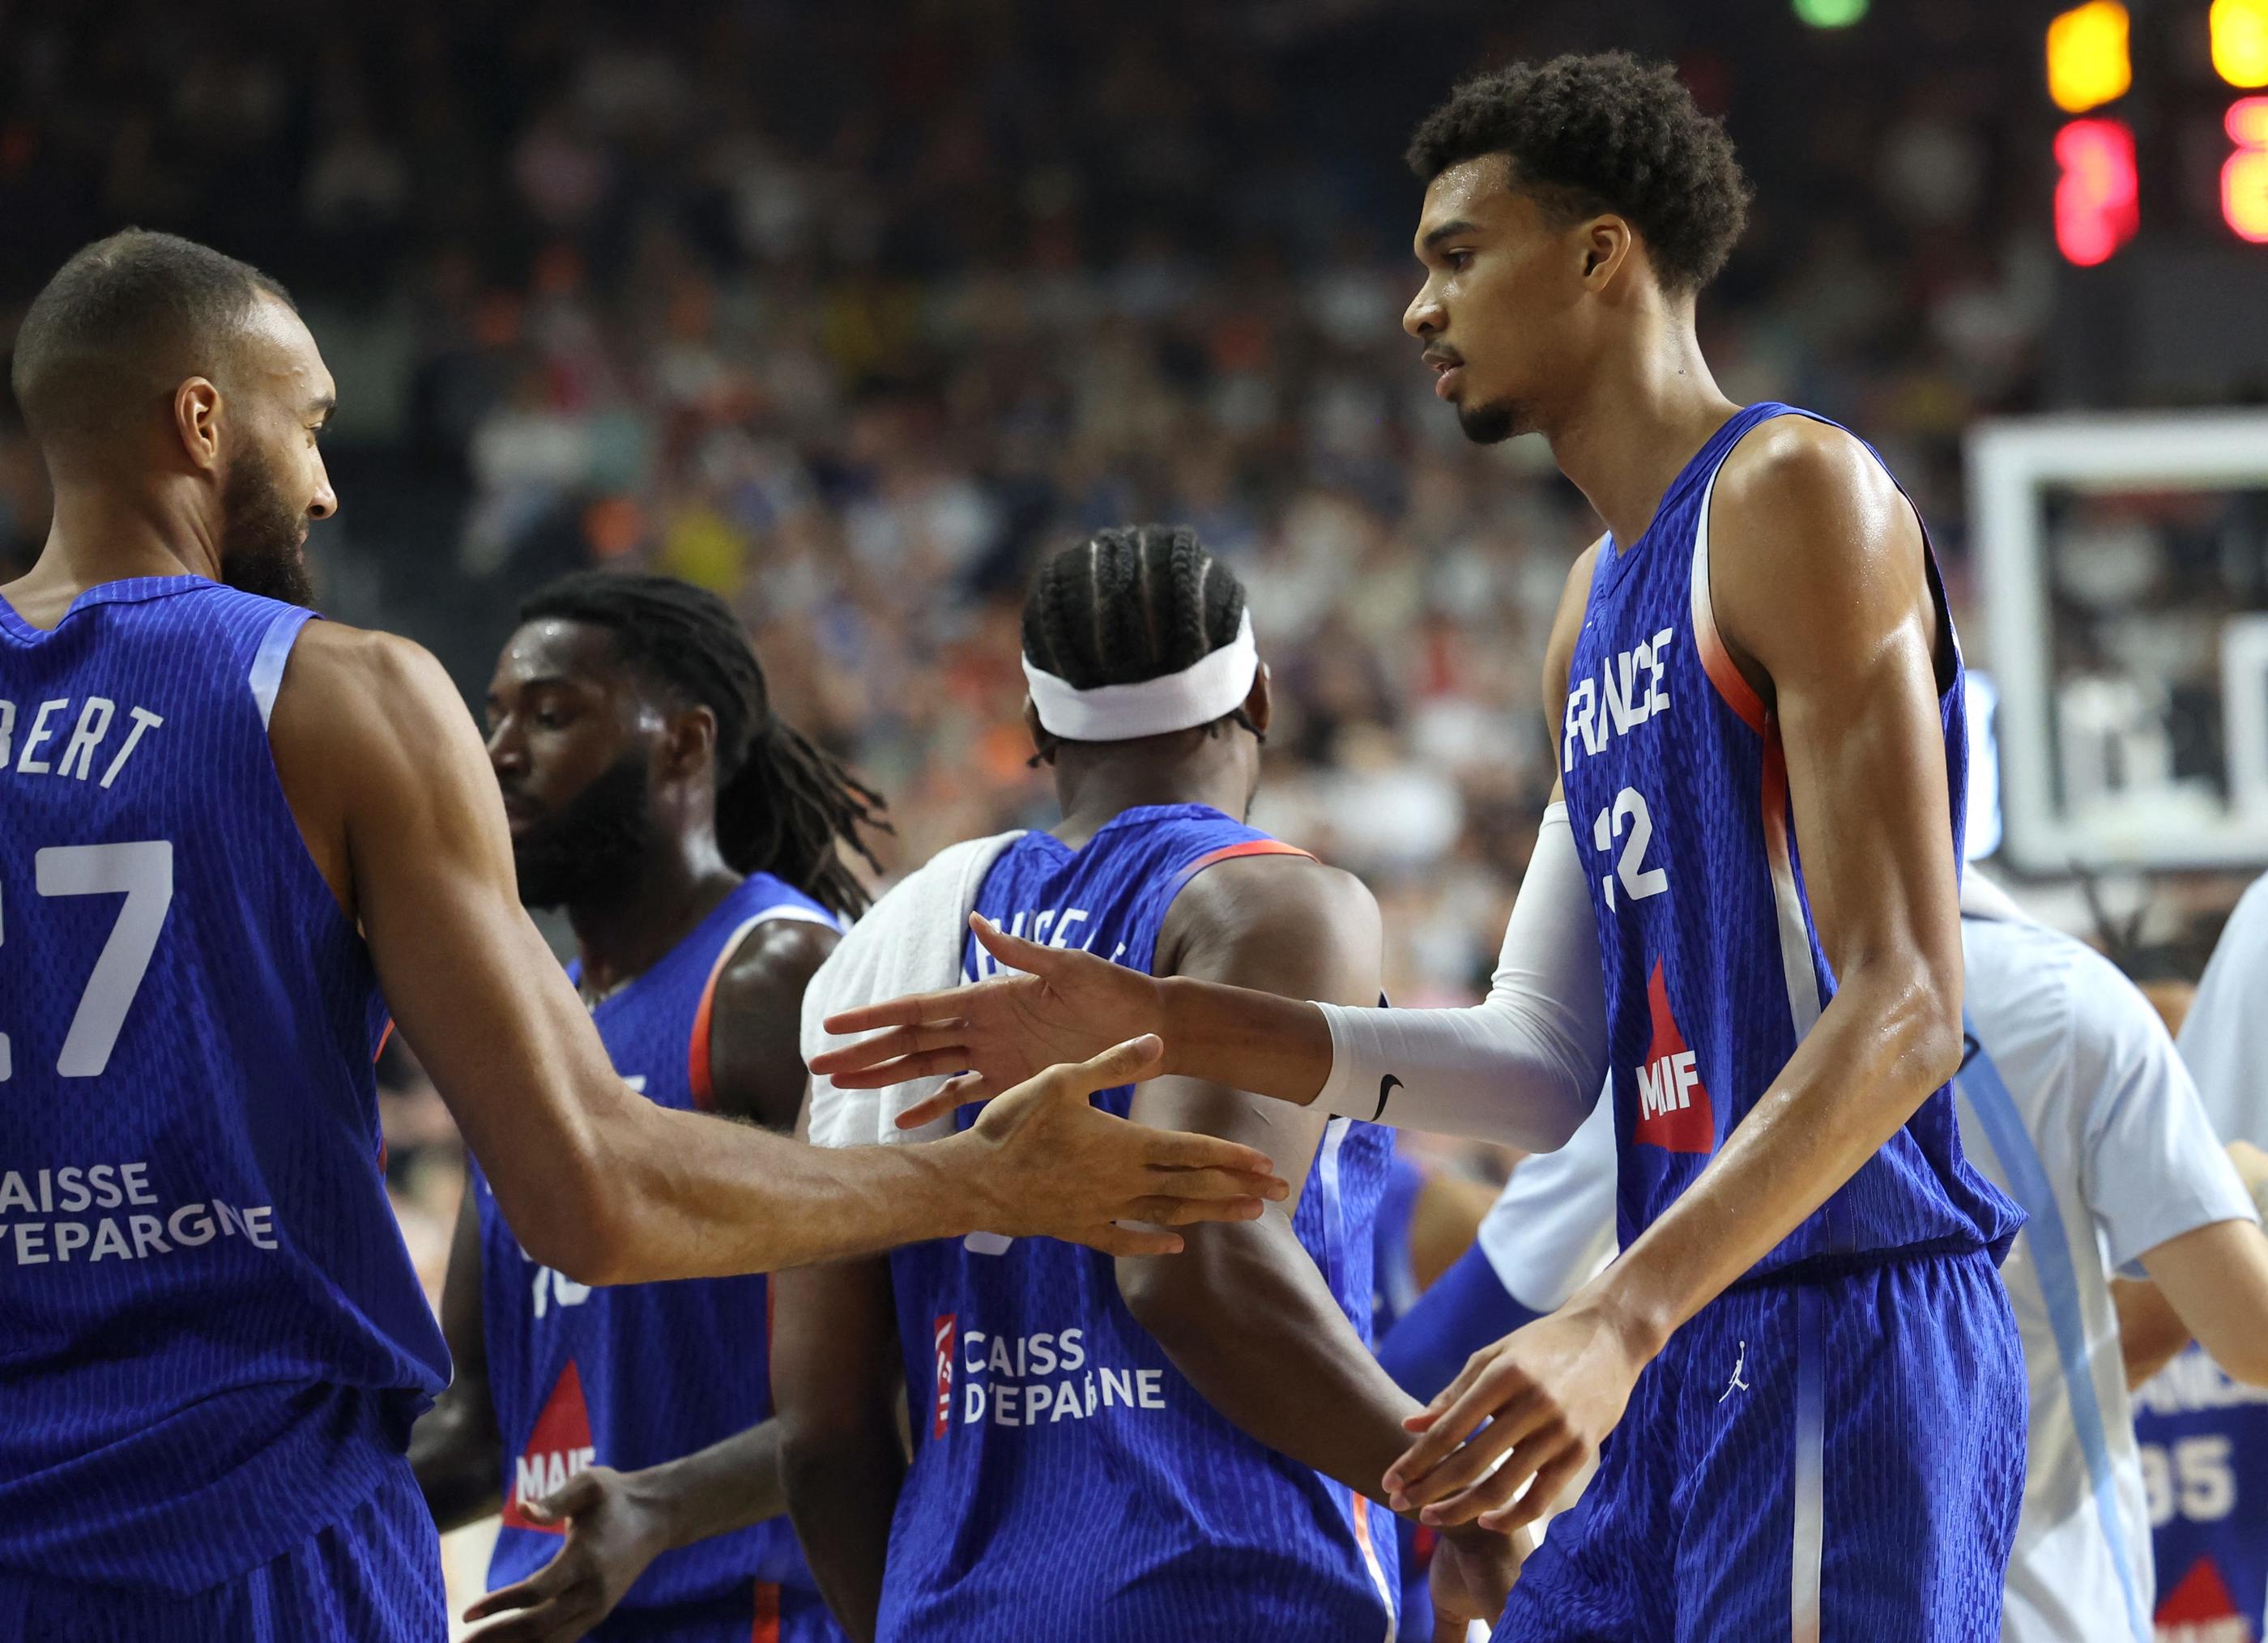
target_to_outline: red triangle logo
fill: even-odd
[[[2154,1618],[2159,1628],[2199,1625],[2204,1623],[2226,1623],[2195,1634],[2201,1643],[2206,1639],[2230,1643],[2252,1643],[2253,1633],[2238,1611],[2216,1563],[2209,1554],[2199,1558],[2178,1583],[2160,1603]]]
[[[1676,1153],[1708,1154],[1714,1151],[1716,1137],[1711,1098],[1698,1075],[1696,1059],[1675,1023],[1668,1001],[1662,961],[1658,957],[1647,986],[1653,1033],[1644,1063],[1637,1070],[1638,1116],[1633,1133],[1633,1141],[1658,1146]]]
[[[524,1504],[541,1500],[564,1485],[568,1478],[592,1463],[594,1457],[587,1408],[578,1367],[571,1358],[567,1363],[535,1423],[524,1452],[514,1463],[514,1476],[500,1515],[505,1526],[549,1533],[563,1533],[563,1526],[534,1522],[525,1515]]]

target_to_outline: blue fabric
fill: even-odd
[[[2198,1637],[2238,1636],[2230,1621],[2240,1618],[2255,1639],[2268,1636],[2268,1389],[2243,1386],[2228,1378],[2200,1347],[2192,1346],[2135,1393],[2135,1425],[2151,1495],[2154,1559],[2158,1572],[2154,1615],[2163,1637],[2184,1635],[2176,1628],[2193,1625]]]
[[[1695,616],[1694,548],[1712,481],[1743,435],[1792,407],[1764,402],[1736,413],[1674,480],[1640,540],[1603,546],[1572,662],[1559,768],[1578,847],[1586,854],[1606,977],[1618,1169],[1618,1238],[1626,1249],[1694,1179],[1779,1072],[1836,986],[1810,916],[1777,730],[1756,706],[1745,718],[1732,699],[1754,695],[1725,663],[1712,675]],[[1902,1249],[2007,1246],[2021,1222],[2019,1213],[1962,1159],[1951,1095],[1941,1089],[1842,1188],[1757,1265],[1765,1273],[1817,1258]],[[1951,806],[1946,823],[1958,861],[1967,765],[1962,681],[1957,669],[1939,702]],[[1771,858],[1778,839],[1787,880],[1783,908]]]
[[[1421,1290],[1416,1276],[1410,1238],[1412,1217],[1427,1180],[1427,1172],[1413,1161],[1403,1155],[1396,1146],[1373,1226],[1372,1329],[1374,1338],[1382,1341],[1398,1320],[1418,1300]]]
[[[975,1237],[897,1251],[890,1262],[917,1446],[893,1522],[878,1636],[887,1643],[990,1643],[1035,1637],[1062,1643],[1248,1643],[1257,1637],[1384,1641],[1391,1629],[1391,1515],[1247,1437],[1197,1395],[1123,1304],[1110,1257],[1054,1240]],[[992,867],[976,907],[1002,927],[1149,970],[1166,913],[1194,867],[1265,836],[1204,806],[1129,810],[1076,851],[1044,833],[1026,835]],[[1333,1119],[1306,1184],[1293,1225],[1351,1322],[1368,1339],[1373,1219],[1391,1156],[1386,1131]],[[1124,1115],[1130,1087],[1098,1093],[1097,1104]]]
[[[843,1636],[818,1594],[796,1588],[772,1586],[755,1590],[746,1584],[705,1600],[655,1609],[620,1608],[585,1636],[589,1643],[841,1643]]]
[[[352,1639],[354,1643],[443,1643],[447,1632],[444,1586],[431,1521],[405,1461],[387,1462],[373,1493],[328,1527],[244,1574],[188,1595],[75,1583],[30,1574],[0,1573],[0,1636],[17,1643],[310,1643],[313,1639]]]
[[[386,1196],[372,1062],[386,1015],[365,947],[309,856],[277,780],[254,673],[273,673],[306,612],[191,576],[111,583],[83,595],[54,631],[35,630],[0,603],[0,1567],[75,1581],[195,1594],[266,1564],[363,1502],[397,1463],[411,1421],[448,1377],[446,1353]]]
[[[1504,1287],[1484,1251],[1475,1243],[1445,1272],[1378,1346],[1378,1360],[1402,1389],[1422,1401],[1428,1401],[1454,1379],[1472,1353],[1543,1316],[1527,1308]]]
[[[2075,1434],[2086,1462],[2095,1506],[2125,1602],[2129,1634],[2138,1643],[2150,1643],[2153,1631],[2135,1575],[2126,1559],[2127,1534],[2121,1517],[2104,1418],[2088,1363],[2087,1336],[2074,1257],[2051,1182],[2028,1132],[2021,1111],[1965,1010],[1964,1025],[1971,1053],[1955,1080],[1977,1116],[2028,1221],[2030,1251],[2053,1333]]]
[[[515,1241],[485,1177],[475,1170],[473,1183],[481,1230],[484,1323],[491,1393],[504,1449],[504,1518],[488,1572],[490,1589],[526,1579],[557,1554],[561,1535],[530,1526],[520,1509],[587,1464],[636,1470],[692,1453],[770,1418],[769,1287],[763,1275],[593,1288],[574,1283],[529,1259]],[[832,925],[836,921],[809,898],[767,874],[752,875],[644,974],[598,1005],[593,1018],[615,1067],[656,1104],[684,1111],[697,1107],[690,1068],[708,1048],[695,1034],[711,979],[752,917],[780,908]],[[758,1581],[815,1590],[788,1519],[780,1517],[661,1554],[624,1596],[625,1609],[674,1605],[729,1594]]]
[[[2027,1414],[2020,1339],[1990,1254],[1984,1251],[1902,1258],[1827,1276],[1743,1282],[1695,1316],[1642,1375],[1593,1482],[1529,1560],[1495,1635],[1501,1643],[1764,1643],[1778,1638],[1985,1643],[1998,1639],[2004,1581],[2021,1504]],[[1795,1477],[1811,1444],[1819,1458],[1819,1631],[1799,1630],[1800,1488]]]

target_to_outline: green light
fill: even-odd
[[[1810,26],[1824,29],[1838,29],[1856,24],[1867,16],[1871,0],[1793,0],[1793,9],[1800,20]]]

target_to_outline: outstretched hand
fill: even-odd
[[[468,1622],[509,1616],[469,1635],[475,1643],[571,1643],[603,1621],[644,1571],[667,1546],[667,1529],[659,1512],[644,1501],[630,1478],[609,1467],[590,1467],[574,1475],[562,1487],[523,1509],[538,1525],[565,1525],[565,1538],[558,1552],[548,1564],[526,1579],[486,1595],[465,1610]]]
[[[1011,973],[954,989],[907,996],[838,1013],[823,1023],[830,1034],[873,1033],[873,1037],[814,1056],[809,1067],[843,1089],[876,1089],[942,1074],[958,1074],[931,1097],[899,1115],[899,1127],[915,1129],[966,1104],[991,1097],[1059,1064],[1081,1062],[1117,1044],[1160,1031],[1163,1017],[1153,978],[1076,949],[1037,944],[1005,933],[978,913],[968,921],[979,943]],[[1153,1060],[1141,1078],[1166,1070]]]
[[[1543,1516],[1582,1470],[1618,1421],[1648,1354],[1608,1314],[1578,1301],[1474,1353],[1458,1376],[1405,1425],[1421,1436],[1385,1474],[1395,1510],[1419,1509],[1420,1522],[1441,1527],[1474,1523],[1491,1529],[1520,1530]]]
[[[1172,1254],[1182,1248],[1178,1235],[1116,1224],[1128,1220],[1167,1227],[1197,1221],[1257,1219],[1265,1201],[1285,1199],[1290,1192],[1264,1153],[1211,1135],[1157,1130],[1116,1116],[1091,1104],[1093,1093],[1155,1076],[1162,1045],[1155,1036],[1144,1034],[1081,1062],[1050,1067],[994,1098],[967,1134],[939,1144],[983,1149],[977,1174],[984,1204],[983,1229],[1011,1236],[1049,1236],[1082,1243],[1115,1256]]]

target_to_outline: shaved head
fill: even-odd
[[[52,460],[156,413],[185,378],[202,376],[226,388],[240,354],[271,303],[291,306],[280,284],[246,263],[178,236],[129,229],[87,246],[65,263],[29,306],[17,337],[11,381],[27,428]]]

